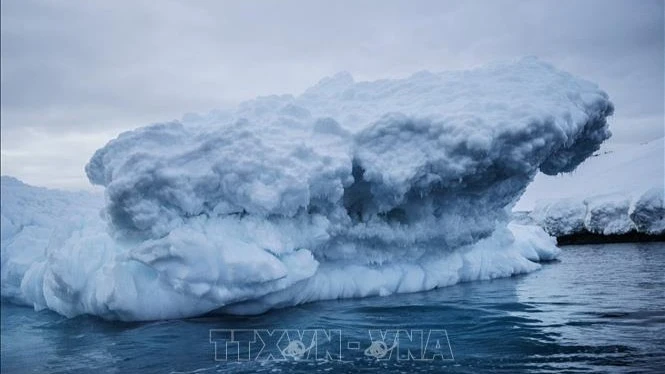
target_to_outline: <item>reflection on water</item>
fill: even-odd
[[[559,261],[547,264],[542,271],[513,278],[463,284],[425,293],[389,297],[314,303],[251,317],[211,316],[202,318],[148,323],[109,323],[90,317],[67,319],[46,311],[38,312],[2,303],[2,372],[156,372],[160,373],[183,372],[211,373],[216,372],[329,372],[365,370],[384,372],[420,372],[436,370],[447,372],[473,373],[490,371],[511,373],[518,372],[658,371],[665,363],[665,243],[564,247]],[[370,343],[368,329],[446,329],[455,360],[414,361],[378,360],[350,352],[342,361],[313,362],[307,361],[216,362],[214,348],[210,341],[210,329],[339,329],[345,341],[359,342],[363,349]]]

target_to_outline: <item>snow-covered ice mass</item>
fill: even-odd
[[[91,183],[105,187],[104,195],[56,191],[29,186],[11,178],[2,178],[2,296],[13,301],[70,316],[88,313],[108,319],[145,320],[190,317],[212,312],[250,314],[316,300],[363,297],[422,291],[461,282],[507,276],[539,269],[538,261],[553,259],[558,252],[554,240],[538,227],[509,224],[510,211],[538,171],[551,175],[572,171],[610,136],[606,119],[614,110],[607,94],[594,85],[537,60],[529,58],[470,70],[438,73],[420,72],[405,78],[356,83],[347,72],[325,79],[296,97],[289,95],[262,97],[244,103],[234,110],[187,116],[181,121],[154,125],[121,134],[95,153],[85,169]]]
[[[654,187],[632,201],[627,195],[615,194],[594,196],[584,199],[565,199],[550,201],[541,201],[530,215],[533,220],[550,234],[558,237],[586,232],[605,235],[617,235],[635,232],[651,235],[665,235],[665,206],[664,202],[665,190],[661,187]]]
[[[603,235],[619,235],[634,232],[653,236],[658,235],[665,235],[665,174],[664,156],[665,139],[659,138],[643,144],[635,145],[612,146],[596,154],[585,162],[571,175],[565,175],[554,178],[547,178],[539,175],[516,206],[516,209],[527,209],[531,203],[535,205],[529,215],[532,221],[544,228],[550,234],[558,237],[586,232]]]

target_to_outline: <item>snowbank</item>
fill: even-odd
[[[632,200],[629,196],[618,194],[603,195],[582,199],[567,199],[539,202],[530,215],[538,225],[542,227],[550,234],[558,237],[586,232],[607,235],[619,235],[628,233],[632,231],[652,235],[660,235],[665,234],[665,207],[664,202],[665,189],[661,187],[656,187],[648,190],[637,198]]]
[[[660,187],[649,190],[640,197],[633,205],[629,214],[631,220],[635,226],[638,232],[650,234],[665,234],[665,188]]]
[[[535,182],[529,186],[525,194],[516,206],[524,208],[532,201],[536,201],[535,206],[529,215],[535,223],[541,226],[550,234],[558,237],[583,233],[589,233],[603,235],[620,235],[633,232],[649,235],[665,235],[665,212],[663,202],[665,183],[665,139],[661,138],[643,144],[635,145],[611,146],[589,158],[572,174],[553,177],[537,176]]]
[[[644,144],[612,144],[604,143],[601,149],[585,161],[572,173],[550,176],[539,173],[515,206],[513,211],[533,211],[539,200],[561,200],[565,199],[582,200],[588,197],[604,195],[622,195],[632,200],[638,199],[647,190],[665,185],[665,138],[658,138]]]
[[[421,291],[469,280],[486,279],[536,270],[538,261],[552,258],[558,253],[553,241],[540,228],[508,224],[510,209],[539,170],[548,174],[572,171],[610,136],[606,120],[614,109],[606,94],[591,83],[577,79],[533,58],[461,72],[436,73],[422,72],[405,79],[355,83],[346,72],[324,80],[296,98],[290,95],[263,97],[240,105],[236,111],[146,127],[122,134],[95,153],[85,169],[91,182],[106,187],[102,215],[86,214],[100,206],[99,201],[83,204],[74,196],[65,205],[73,210],[52,213],[47,219],[33,223],[43,240],[18,246],[23,230],[2,238],[2,294],[37,308],[48,308],[69,316],[88,313],[112,319],[142,320],[193,316],[219,309],[235,313],[248,313],[315,300]],[[15,221],[14,210],[5,210],[5,202],[27,200],[30,194],[41,194],[46,202],[57,193],[28,187],[9,188],[2,182],[2,225]],[[19,267],[21,252],[30,253],[30,264]],[[77,216],[78,224],[62,222],[62,216]]]
[[[544,228],[548,233],[556,237],[573,234],[584,230],[584,226],[586,214],[586,206],[582,200],[570,199],[564,199],[552,201],[539,201],[534,209],[529,215],[533,220],[537,224]]]

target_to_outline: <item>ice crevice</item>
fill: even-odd
[[[572,171],[610,136],[606,119],[614,111],[607,95],[594,84],[575,77],[538,60],[531,58],[464,71],[415,74],[407,78],[356,83],[348,73],[327,78],[297,97],[289,95],[258,97],[231,111],[187,116],[181,121],[154,125],[123,133],[95,152],[85,169],[91,183],[104,186],[104,196],[41,189],[2,177],[2,297],[69,316],[87,313],[109,319],[142,320],[189,317],[215,311],[246,314],[318,300],[422,291],[466,281],[495,278],[537,270],[539,261],[552,259],[557,252],[554,240],[536,226],[509,225],[509,211],[538,171],[550,174]]]

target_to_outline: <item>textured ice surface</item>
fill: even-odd
[[[601,149],[581,164],[574,172],[555,176],[549,176],[539,173],[515,206],[513,210],[522,211],[529,211],[534,210],[539,201],[551,201],[564,199],[581,201],[589,197],[604,195],[619,194],[634,200],[648,190],[665,186],[665,138],[658,138],[643,144],[612,144],[604,143]]]
[[[468,71],[438,73],[420,72],[405,79],[355,83],[346,72],[323,80],[296,98],[290,95],[262,97],[242,104],[234,111],[187,117],[181,122],[154,125],[121,134],[95,153],[85,169],[91,182],[105,187],[105,200],[68,194],[70,211],[43,210],[48,218],[16,229],[16,210],[5,210],[6,203],[30,205],[34,194],[46,202],[60,193],[2,181],[2,226],[12,223],[12,233],[2,239],[2,296],[69,316],[86,313],[113,319],[138,320],[195,316],[217,309],[235,313],[254,313],[307,301],[421,291],[464,281],[512,275],[538,269],[537,261],[555,257],[554,241],[538,227],[508,225],[509,211],[538,170],[548,174],[571,171],[609,137],[606,120],[614,109],[606,94],[593,85],[532,58]],[[38,233],[32,242],[20,237],[31,224]],[[62,216],[77,217],[77,225],[62,220]],[[91,214],[103,204],[102,214]]]
[[[552,201],[539,201],[534,209],[530,214],[534,221],[546,230],[550,234],[554,236],[559,236],[568,235],[580,232],[585,229],[586,206],[583,200],[571,198]]]
[[[622,234],[635,230],[642,233],[651,234],[665,234],[665,207],[663,203],[665,191],[662,187],[656,187],[648,190],[643,194],[632,200],[629,195],[615,194],[595,196],[584,199],[575,199],[571,198],[559,200],[539,202],[533,212],[530,214],[534,221],[552,235],[557,236],[579,233],[585,230],[594,233],[607,235],[614,234]]]
[[[606,235],[611,234],[624,234],[634,229],[634,226],[628,215],[630,204],[629,198],[621,195],[607,195],[603,196],[597,196],[585,199],[584,203],[587,209],[584,224],[585,228],[592,233],[597,233]]]
[[[596,156],[590,158],[575,171],[574,175],[566,175],[550,180],[551,184],[549,192],[539,191],[541,186],[531,191],[532,184],[527,192],[530,200],[537,196],[541,197],[530,214],[531,218],[549,233],[556,236],[567,235],[586,231],[602,234],[622,234],[632,230],[649,234],[665,234],[665,207],[663,203],[665,191],[664,160],[664,139],[660,138],[645,144],[615,147],[601,152]],[[536,184],[546,179],[540,179]]]
[[[665,234],[665,188],[661,187],[655,187],[645,192],[640,198],[636,200],[631,209],[630,214],[630,218],[636,227],[638,231],[650,234]]]

